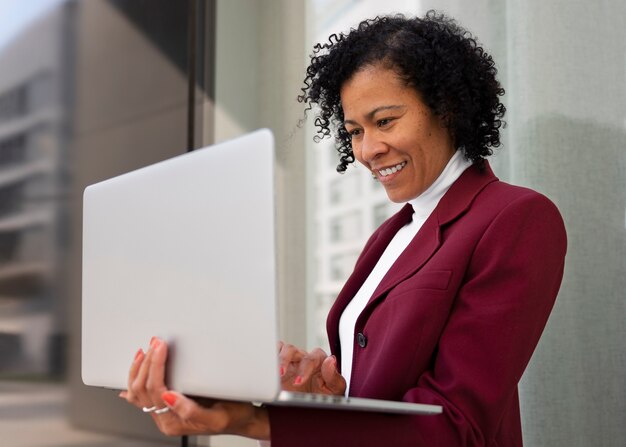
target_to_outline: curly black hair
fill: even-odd
[[[344,118],[340,95],[341,86],[363,67],[381,63],[397,72],[399,76],[420,93],[427,106],[446,123],[457,149],[462,149],[469,160],[481,166],[485,157],[492,154],[492,148],[500,146],[500,129],[504,124],[505,107],[498,98],[505,92],[496,78],[497,70],[493,60],[470,33],[459,26],[452,18],[430,10],[424,18],[407,18],[402,15],[377,17],[362,22],[346,34],[331,34],[327,43],[315,44],[298,101],[308,104],[307,111],[316,103],[321,109],[314,122],[317,129],[316,142],[334,132],[340,161],[336,171],[343,173],[354,160],[350,136],[343,125]]]

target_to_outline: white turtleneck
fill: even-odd
[[[393,264],[406,248],[435,208],[440,200],[450,187],[472,163],[463,156],[463,151],[457,150],[439,176],[427,190],[409,202],[412,206],[414,211],[412,221],[400,229],[392,239],[370,274],[343,312],[339,324],[339,332],[341,347],[341,372],[347,383],[346,397],[349,391],[352,368],[356,321],[368,302],[376,288]]]

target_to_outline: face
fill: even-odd
[[[373,173],[384,187],[389,198],[394,202],[405,202],[417,197],[433,183],[443,170],[455,151],[453,141],[448,130],[443,125],[441,118],[435,115],[422,100],[418,92],[399,78],[395,71],[379,65],[364,67],[344,83],[340,91],[342,107],[344,112],[344,124],[352,139],[352,148],[356,159]]]

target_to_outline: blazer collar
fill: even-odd
[[[421,268],[437,250],[441,243],[441,228],[463,215],[470,207],[475,198],[485,186],[497,179],[486,161],[483,170],[474,165],[469,167],[450,188],[425,222],[416,235],[383,278],[369,301],[370,304],[376,299]]]
[[[485,160],[482,170],[474,164],[468,168],[450,188],[446,194],[442,198],[433,213],[437,215],[438,223],[442,226],[452,221],[467,211],[476,197],[488,184],[499,180],[493,172],[488,162]]]
[[[448,190],[416,235],[380,282],[359,319],[368,317],[375,303],[384,297],[386,292],[421,268],[441,245],[441,227],[457,219],[467,211],[475,198],[488,184],[498,180],[486,160],[482,170],[473,164],[466,170]],[[354,271],[345,284],[328,316],[327,327],[331,349],[338,350],[338,323],[342,312],[367,278],[393,236],[406,221],[406,206],[382,225],[371,242],[366,247],[358,260]]]

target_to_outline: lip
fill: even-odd
[[[388,183],[394,180],[406,167],[407,161],[402,161],[402,162],[383,167],[372,169],[373,172],[375,172],[377,179],[382,183]],[[399,171],[383,176],[380,173],[381,170],[389,169],[397,166],[401,164],[404,166]]]
[[[393,182],[396,177],[400,175],[401,171],[398,171],[398,172],[390,174],[386,176],[381,176],[377,172],[377,178],[380,183],[384,185]]]

